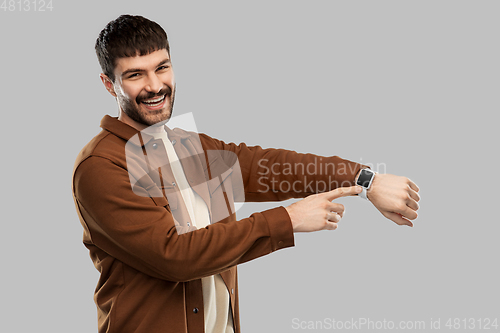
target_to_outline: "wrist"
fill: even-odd
[[[297,223],[294,221],[296,220],[294,216],[293,209],[292,207],[291,209],[291,204],[290,206],[284,207],[287,212],[289,216],[292,227],[293,232],[296,232],[297,227]]]

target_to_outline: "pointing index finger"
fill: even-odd
[[[341,187],[328,192],[323,193],[327,198],[327,199],[331,201],[341,197],[349,196],[358,194],[362,191],[362,187],[360,186],[353,186],[349,187]]]

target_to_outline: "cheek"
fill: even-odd
[[[164,74],[161,77],[162,82],[167,85],[173,88],[175,85],[175,79],[174,75],[172,71],[169,72]]]
[[[120,90],[123,99],[128,101],[132,101],[135,102],[138,95],[139,95],[139,91],[138,90],[131,87],[122,87],[121,92]]]

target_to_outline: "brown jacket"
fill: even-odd
[[[228,216],[200,230],[188,225],[189,219],[181,197],[175,190],[174,178],[168,166],[158,178],[157,169],[150,165],[161,164],[166,154],[162,143],[109,116],[105,116],[101,122],[102,131],[87,144],[77,157],[73,177],[73,193],[77,211],[84,230],[83,240],[100,275],[94,298],[98,309],[99,332],[153,332],[204,333],[204,315],[201,278],[220,273],[229,291],[235,332],[240,332],[236,265],[249,261],[282,248],[294,246],[294,238],[290,219],[283,206],[267,210],[238,221],[231,208],[231,177],[220,177],[231,173],[230,151],[237,155],[240,166],[245,201],[275,201],[301,197],[340,186],[350,186],[361,165],[335,157],[322,157],[285,150],[227,144],[203,134],[197,135],[177,129],[168,133],[189,182],[195,184],[207,183],[206,189],[198,193],[205,201],[212,215]],[[130,148],[137,153],[137,158],[130,158]],[[129,168],[146,171],[129,173]],[[221,182],[208,182],[217,177]]]

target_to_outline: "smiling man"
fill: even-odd
[[[141,57],[129,57],[118,61],[116,68],[119,77],[115,79],[115,83],[111,82],[108,76],[101,74],[101,79],[110,93],[117,98],[119,106],[122,111],[120,120],[125,122],[132,121],[143,126],[160,125],[166,123],[171,116],[172,112],[175,95],[175,90],[174,77],[168,53],[165,48]]]
[[[405,177],[373,173],[365,166],[335,156],[323,157],[279,149],[265,149],[223,142],[208,136],[165,126],[172,115],[175,96],[175,81],[167,35],[158,24],[140,16],[123,15],[108,24],[101,32],[96,42],[96,51],[103,73],[99,76],[107,91],[116,98],[119,109],[118,117],[104,116],[101,122],[102,131],[86,145],[77,157],[73,175],[73,194],[78,214],[84,230],[83,240],[100,275],[95,294],[98,316],[99,332],[191,332],[227,333],[240,332],[237,275],[237,265],[294,245],[294,233],[336,229],[344,213],[344,206],[333,201],[342,196],[365,195],[384,216],[398,224],[411,226],[417,215],[419,197],[417,185]],[[276,207],[237,221],[234,209],[238,189],[244,192],[244,201],[274,201],[296,198],[303,199],[287,207]],[[320,193],[311,183],[326,184]]]

